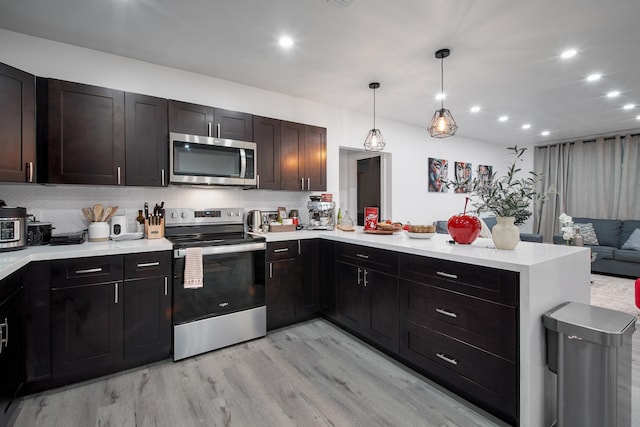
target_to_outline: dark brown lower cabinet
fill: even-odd
[[[17,405],[15,399],[25,380],[24,356],[22,318],[24,310],[24,290],[21,273],[17,272],[0,281],[0,426],[6,426]]]
[[[83,371],[90,372],[123,361],[123,314],[124,306],[122,298],[122,281],[112,283],[92,284],[52,290],[52,373],[55,378]]]
[[[294,323],[295,311],[294,305],[295,303],[294,291],[295,287],[295,258],[290,258],[281,260],[268,261],[266,285],[267,325],[267,329],[270,330]]]

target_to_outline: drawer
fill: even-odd
[[[119,255],[112,256],[90,257],[59,260],[55,260],[51,262],[51,284],[52,288],[59,288],[83,285],[86,284],[118,281],[122,281],[123,277],[123,256]]]
[[[171,252],[166,251],[160,252],[150,252],[130,254],[125,255],[124,260],[124,280],[159,276],[169,276],[171,272]]]
[[[266,261],[273,261],[293,258],[297,256],[299,252],[299,244],[297,239],[292,241],[273,242],[267,243],[266,256]]]
[[[357,245],[346,244],[342,243],[336,243],[336,260],[360,266],[366,269],[378,271],[396,276],[398,272],[398,256],[396,252],[389,251],[381,249]]]
[[[515,272],[463,263],[407,254],[401,254],[399,260],[400,277],[421,283],[439,287],[515,307],[518,306],[518,292],[519,274]]]
[[[483,408],[508,421],[515,423],[517,411],[518,390],[517,373],[517,364],[503,359],[428,328],[419,326],[406,320],[401,322],[400,354],[426,376],[438,382]]]
[[[450,336],[515,362],[517,358],[517,309],[510,306],[496,303],[464,294],[401,279],[400,284],[400,317],[415,323],[444,333]]]

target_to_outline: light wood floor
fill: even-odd
[[[97,426],[338,426],[494,426],[503,424],[462,401],[443,392],[427,380],[323,320],[316,320],[276,331],[263,338],[175,363],[167,361],[93,381],[36,394],[24,399],[14,426],[81,427]],[[633,376],[634,426],[640,426],[640,331],[634,334]]]

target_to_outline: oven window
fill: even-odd
[[[203,256],[203,287],[196,289],[184,289],[183,283],[184,263],[184,258],[177,258],[174,262],[174,323],[178,324],[186,322],[257,307],[265,305],[264,266],[264,251]]]
[[[236,148],[193,144],[182,142],[174,141],[173,146],[174,174],[179,175],[186,175],[226,177],[240,177],[241,167],[241,163],[240,150]]]

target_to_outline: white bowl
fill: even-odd
[[[431,233],[415,233],[408,231],[407,230],[407,235],[409,238],[418,239],[429,239],[436,235],[436,233],[435,232]]]

